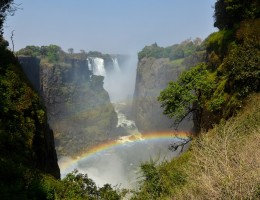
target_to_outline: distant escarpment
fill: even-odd
[[[48,118],[50,125],[54,132],[56,147],[59,156],[73,156],[78,155],[90,147],[106,140],[112,139],[118,136],[116,133],[117,120],[117,116],[108,94],[103,87],[104,76],[108,73],[113,70],[114,64],[118,61],[116,56],[100,55],[96,52],[75,54],[74,53],[68,54],[61,50],[58,46],[50,45],[41,47],[29,46],[19,52],[19,58],[25,72],[32,83],[41,95],[47,108]]]
[[[187,40],[178,45],[174,45],[167,48],[159,47],[156,43],[150,46],[146,46],[138,55],[139,60],[137,69],[133,105],[133,117],[140,132],[163,131],[173,129],[173,120],[164,115],[157,98],[160,94],[160,91],[167,87],[168,83],[173,80],[176,80],[181,72],[202,61],[205,59],[205,51],[200,39],[197,39],[193,41]],[[192,120],[186,119],[179,126],[178,130],[190,131],[192,130],[193,124]]]

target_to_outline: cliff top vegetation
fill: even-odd
[[[188,39],[179,44],[177,44],[167,47],[161,47],[156,44],[158,43],[155,43],[149,46],[144,47],[138,54],[138,59],[140,60],[145,57],[164,58],[168,58],[171,60],[175,60],[187,57],[193,54],[194,54],[195,51],[202,51],[206,49],[204,47],[203,49],[202,41],[200,38],[196,38],[195,40]]]

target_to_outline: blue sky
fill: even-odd
[[[82,49],[86,51],[99,51],[103,53],[136,53],[142,49],[145,45],[149,45],[155,42],[161,46],[169,46],[180,42],[186,39],[199,37],[203,39],[216,30],[213,26],[214,21],[213,17],[215,0],[75,0],[15,0],[16,4],[20,4],[21,9],[16,12],[14,16],[9,16],[6,22],[5,33],[5,38],[10,41],[11,31],[14,30],[15,51],[28,45],[43,45],[56,44],[60,46],[66,51],[71,47],[77,52]]]

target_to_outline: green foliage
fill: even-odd
[[[209,97],[215,87],[214,78],[211,77],[209,72],[207,69],[205,64],[200,64],[194,67],[189,70],[182,73],[179,78],[176,82],[170,82],[167,88],[161,91],[160,95],[158,99],[161,103],[161,105],[164,109],[164,113],[171,118],[176,118],[174,119],[177,124],[190,114],[194,114],[196,116],[198,125],[200,125],[200,118],[206,101]]]
[[[1,94],[0,103],[1,106],[0,111],[2,118],[0,122],[1,124],[1,129],[5,130],[2,134],[6,141],[4,144],[18,150],[18,152],[14,151],[14,153],[24,153],[30,158],[30,151],[32,147],[33,138],[36,130],[36,122],[42,122],[42,115],[40,120],[35,112],[43,112],[43,108],[39,105],[37,105],[37,101],[39,101],[39,98],[34,91],[30,88],[26,82],[22,81],[19,75],[15,72],[16,68],[13,64],[5,69],[5,73],[0,75],[0,90]],[[45,113],[40,114],[44,115]]]
[[[144,47],[142,51],[138,53],[138,59],[140,60],[145,57],[164,58],[170,58],[170,60],[174,60],[187,57],[193,54],[197,50],[199,49],[201,50],[204,48],[200,49],[201,42],[201,39],[198,38],[193,41],[189,39],[184,41],[180,44],[176,44],[165,48],[161,47],[158,46],[157,43],[155,43],[150,46],[148,46]]]
[[[95,184],[92,179],[88,178],[89,177],[85,174],[78,173],[78,172],[79,171],[75,170],[74,171],[68,174],[65,178],[60,181],[50,185],[46,188],[53,188],[55,199],[60,200],[73,200],[71,199],[79,200],[83,199],[92,200],[117,200],[121,199],[121,197],[119,193],[113,188],[109,184],[105,184],[103,187],[99,188]]]
[[[260,136],[259,132],[260,126],[260,94],[255,94],[250,96],[241,112],[235,117],[221,123],[205,134],[201,134],[201,136],[194,139],[189,150],[179,157],[174,159],[170,162],[164,162],[158,165],[153,161],[145,163],[141,166],[141,170],[143,177],[141,184],[137,191],[133,195],[132,200],[155,199],[179,199],[177,200],[191,199],[259,199],[260,168],[259,170],[260,159],[259,155],[260,151]]]
[[[222,60],[226,53],[227,53],[229,44],[234,40],[234,31],[232,30],[224,30],[216,32],[215,32],[211,34],[206,38],[204,42],[206,46],[207,50],[207,52],[213,52]]]
[[[259,191],[260,171],[259,167],[260,161],[259,156],[260,150],[259,146],[260,136],[259,132],[260,124],[260,96],[258,94],[252,96],[243,109],[237,116],[221,123],[205,134],[202,134],[201,137],[195,139],[192,144],[190,153],[191,153],[190,159],[188,161],[185,168],[182,167],[178,169],[184,171],[187,176],[187,183],[173,194],[170,198],[179,199],[259,199]]]
[[[16,9],[14,5],[13,0],[1,0],[0,3],[0,36],[2,39],[3,32],[3,28],[4,22],[8,14],[13,15]]]
[[[55,151],[48,142],[51,142],[52,132],[48,132],[47,119],[45,109],[41,103],[38,95],[31,87],[15,57],[7,48],[6,42],[0,38],[0,111],[0,189],[1,199],[46,199],[46,192],[42,190],[41,181],[41,173],[49,173],[59,178],[59,169],[54,157]],[[49,164],[54,161],[54,164]],[[49,154],[53,155],[52,158]]]
[[[142,173],[139,189],[133,193],[132,200],[152,199],[156,200],[157,199],[163,199],[168,196],[172,194],[181,187],[185,185],[188,180],[186,179],[186,175],[180,168],[185,166],[190,156],[188,151],[181,158],[174,159],[170,162],[165,161],[159,164],[152,160],[148,162],[141,164],[141,175]]]
[[[215,21],[214,26],[219,28],[220,30],[233,28],[239,25],[240,22],[247,19],[255,19],[260,17],[260,4],[258,0],[228,0],[218,0],[215,4],[215,15],[214,13]]]
[[[42,47],[34,46],[27,46],[16,53],[19,56],[28,56],[37,57],[45,59],[49,62],[52,63],[63,62],[64,60],[65,54],[66,54],[59,46],[51,44],[52,45],[46,46],[40,46]]]
[[[150,46],[146,46],[142,51],[138,53],[138,58],[139,60],[143,58],[144,57],[152,57],[159,58],[163,57],[163,52],[164,48],[158,46],[157,43],[155,43]]]
[[[222,111],[221,116],[225,118],[229,117],[236,112],[237,109],[241,107],[244,99],[251,93],[255,92],[259,92],[260,84],[259,85],[260,78],[259,73],[260,75],[259,61],[260,55],[259,48],[260,44],[259,31],[260,19],[250,20],[242,22],[234,35],[234,39],[228,42],[228,50],[224,55],[224,59],[220,62],[211,61],[214,59],[213,57],[209,59],[209,67],[212,62],[218,63],[215,68],[216,70],[211,72],[216,74],[216,82],[218,86],[214,92],[212,96],[207,103],[212,112],[213,107],[219,107]],[[218,57],[220,53],[217,55]]]
[[[230,51],[228,57],[224,60],[223,67],[228,77],[228,81],[227,83],[226,90],[231,91],[236,91],[240,97],[244,97],[253,91],[258,92],[260,91],[260,70],[259,66],[260,58],[260,50],[251,46],[241,45],[235,45]]]
[[[43,54],[42,49],[41,47],[30,45],[32,46],[26,46],[26,47],[22,49],[17,52],[17,55],[32,56],[36,57],[44,55]]]
[[[163,91],[158,99],[164,108],[164,113],[170,117],[175,118],[175,122],[179,122],[190,113],[195,113],[195,123],[198,127],[202,126],[207,129],[214,123],[218,123],[221,118],[228,118],[236,113],[237,109],[241,108],[244,99],[250,94],[254,92],[259,92],[260,84],[260,72],[259,63],[260,53],[259,51],[260,19],[254,19],[241,22],[236,30],[232,29],[225,29],[212,34],[204,41],[207,51],[207,61],[204,65],[204,70],[208,73],[202,73],[197,70],[198,66],[193,68],[182,74],[176,82],[170,82],[168,87]]]
[[[237,36],[238,40],[237,44],[232,45],[228,54],[224,61],[223,60],[222,72],[228,76],[228,80],[226,88],[227,91],[236,91],[240,97],[245,97],[249,94],[253,92],[260,92],[260,66],[259,68],[260,53],[259,49],[260,45],[260,32],[259,28],[255,28],[260,26],[260,19],[256,20],[243,22],[237,32]]]

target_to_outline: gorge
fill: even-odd
[[[246,1],[220,0],[215,1],[214,25],[216,29],[203,41],[199,38],[186,40],[178,44],[162,47],[155,43],[142,47],[156,40],[161,44],[167,44],[179,35],[178,31],[186,27],[203,35],[203,26],[196,24],[206,2],[187,3],[183,9],[176,1],[144,4],[140,1],[135,3],[104,2],[95,9],[90,2],[74,2],[70,4],[55,2],[50,3],[30,2],[30,6],[34,4],[38,7],[23,10],[36,10],[29,17],[17,23],[16,35],[12,30],[9,42],[3,35],[5,27],[6,18],[20,9],[20,4],[12,0],[8,0],[0,2],[0,175],[0,200],[21,199],[65,200],[78,199],[100,200],[193,199],[260,199],[260,98],[259,37],[260,17],[259,1],[255,0]],[[101,49],[105,52],[134,52],[134,57],[124,54],[106,54],[96,51],[87,52],[77,45],[77,40],[87,49]],[[54,41],[69,48],[67,52],[57,45],[40,46]],[[39,46],[28,46],[16,52],[17,46],[21,47],[31,43]],[[129,44],[134,46],[138,45],[142,50],[128,48]],[[47,9],[42,16],[38,8],[44,9],[44,3]],[[25,35],[18,31],[23,26]],[[81,50],[76,53],[71,46]],[[62,30],[61,26],[67,26],[67,31]],[[19,40],[25,42],[16,46]],[[93,48],[92,42],[100,48]],[[54,31],[61,29],[60,35]],[[175,20],[181,23],[174,26]],[[107,3],[104,11],[101,7]],[[68,39],[61,38],[67,34]],[[132,3],[136,8],[131,10]],[[132,23],[131,18],[138,20]],[[90,36],[93,30],[95,37]],[[206,15],[202,19],[210,19]],[[162,38],[168,42],[162,43]],[[118,45],[122,51],[117,51]],[[43,24],[45,19],[48,25]]]
[[[192,120],[187,120],[179,126],[180,138],[175,136],[171,127],[172,121],[163,115],[157,98],[161,90],[166,87],[169,81],[177,78],[179,73],[184,69],[182,62],[187,67],[195,64],[204,58],[195,52],[177,59],[146,57],[138,60],[126,55],[112,55],[95,52],[76,54],[67,54],[57,46],[52,45],[40,47],[29,46],[19,51],[19,60],[25,73],[35,89],[42,97],[47,108],[49,123],[54,132],[56,148],[62,177],[75,168],[87,174],[100,185],[107,183],[129,187],[137,178],[138,167],[149,158],[162,161],[178,155],[179,151],[174,152],[168,151],[168,146],[186,135],[180,131],[192,132]],[[201,44],[188,40],[169,48],[185,49],[189,46],[197,46]],[[47,52],[52,51],[54,58],[42,54],[44,48]],[[100,150],[95,153],[89,153],[100,146]],[[103,163],[114,163],[105,168]],[[148,48],[155,48],[152,46],[144,48],[143,52]]]

